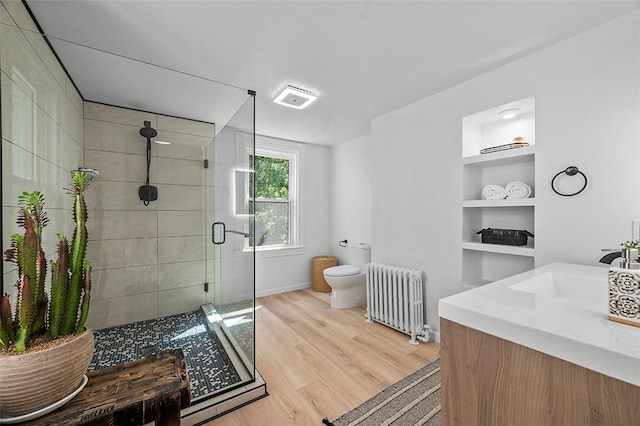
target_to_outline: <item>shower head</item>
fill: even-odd
[[[140,135],[148,139],[153,138],[157,136],[157,132],[153,127],[152,129],[151,125],[149,121],[144,121],[144,125],[145,126],[140,129]]]
[[[91,181],[98,180],[100,179],[100,175],[98,169],[86,168],[81,167],[71,172],[73,177],[73,173],[78,172],[84,172],[87,176],[90,182]]]

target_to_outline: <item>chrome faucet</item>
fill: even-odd
[[[638,249],[634,247],[624,247],[620,250],[614,251],[602,257],[599,262],[608,264],[612,264],[613,261],[618,258],[621,257],[620,267],[626,269],[640,269],[640,264],[638,261]],[[609,251],[609,249],[603,249],[603,251]]]

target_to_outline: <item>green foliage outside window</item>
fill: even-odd
[[[283,245],[289,243],[289,223],[290,207],[288,202],[281,202],[289,199],[289,160],[285,159],[262,156],[257,156],[250,159],[254,163],[256,180],[255,220],[255,226],[256,246]],[[252,246],[254,241],[249,241]]]
[[[285,159],[261,156],[257,156],[251,161],[255,161],[254,165],[256,172],[256,198],[286,199],[289,199],[289,160]]]

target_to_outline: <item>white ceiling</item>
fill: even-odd
[[[260,134],[318,144],[334,145],[369,133],[372,119],[639,8],[640,1],[370,1],[152,1],[80,1],[31,0],[27,3],[85,99],[109,104],[217,123],[220,129],[247,98],[247,89],[256,90],[256,131]],[[272,104],[271,98],[286,81],[318,92],[320,99],[303,111]],[[218,80],[234,87],[209,82]]]

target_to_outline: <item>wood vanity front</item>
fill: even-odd
[[[640,387],[611,377],[492,335],[478,331],[441,317],[442,415],[442,425],[492,425],[640,425]]]

